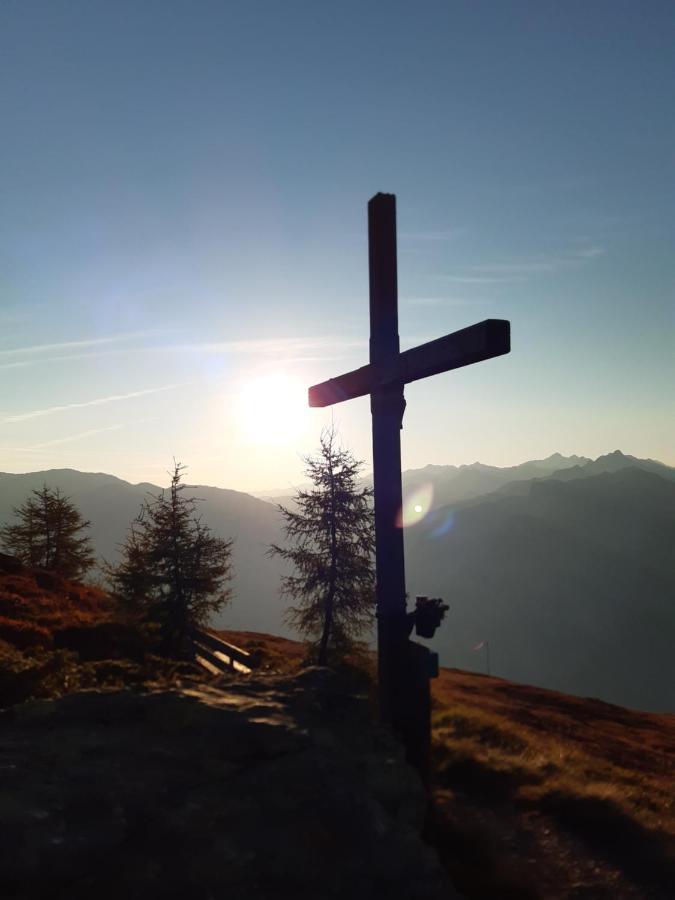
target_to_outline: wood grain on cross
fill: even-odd
[[[510,351],[510,326],[507,320],[490,319],[401,353],[398,330],[396,228],[395,195],[378,193],[368,204],[370,300],[370,364],[309,388],[309,406],[323,407],[365,395],[371,396],[376,547],[376,575],[380,714],[405,740],[411,760],[419,756],[413,745],[420,740],[419,729],[411,724],[415,718],[416,692],[406,681],[410,656],[409,627],[406,608],[403,531],[399,524],[402,502],[400,433],[405,406],[404,384],[504,354]]]

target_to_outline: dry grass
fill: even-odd
[[[122,659],[111,659],[83,662],[76,652],[65,650],[37,650],[29,654],[19,652],[11,645],[0,639],[0,707],[8,707],[31,699],[54,699],[66,694],[84,690],[117,691],[131,687],[139,689],[166,688],[187,680],[191,681],[202,677],[200,671],[190,663],[170,660],[150,655],[141,661]]]
[[[307,644],[277,636],[253,632],[220,630],[215,632],[226,640],[250,652],[258,652],[262,661],[262,670],[284,674],[292,674],[309,665],[315,665],[316,659],[312,650]],[[329,659],[329,663],[346,675],[351,673],[361,686],[372,689],[376,676],[376,656],[368,650],[367,645],[357,643],[346,655],[336,662]]]
[[[298,671],[307,664],[308,654],[305,644],[277,636],[247,631],[218,630],[214,631],[225,640],[249,652],[260,654],[262,671],[277,672],[281,674],[292,674]]]
[[[647,714],[488,677],[444,669],[433,687],[434,706],[433,721],[436,815],[432,830],[458,886],[470,897],[668,897],[675,880],[675,716]]]
[[[41,630],[42,634],[54,632],[69,627],[96,624],[109,621],[115,617],[116,610],[113,601],[105,592],[95,587],[81,584],[61,578],[51,573],[37,571],[32,573],[25,570],[20,573],[0,573],[0,616],[7,623],[22,623]],[[6,640],[12,639],[3,634]]]
[[[52,573],[22,569],[18,572],[0,571],[0,706],[7,706],[36,698],[53,698],[78,690],[118,690],[125,687],[146,687],[167,686],[181,679],[200,677],[201,671],[192,664],[163,659],[144,650],[128,654],[127,649],[137,650],[144,642],[144,637],[122,623],[119,611],[110,596],[98,588],[63,579]],[[108,628],[107,639],[113,658],[97,658],[96,632]],[[80,636],[81,652],[64,648],[62,637],[70,632]],[[100,631],[97,644],[101,646]]]

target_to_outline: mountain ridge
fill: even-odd
[[[506,678],[653,711],[675,710],[675,667],[669,650],[675,628],[675,574],[670,561],[675,540],[675,469],[615,452],[583,466],[556,470],[557,456],[546,458],[555,471],[495,486],[493,477],[481,482],[482,473],[470,469],[473,490],[461,492],[436,489],[426,515],[406,529],[406,573],[410,595],[442,596],[451,606],[450,616],[432,643],[443,664],[476,671],[483,664],[471,647],[488,638],[495,671]],[[202,498],[199,509],[205,521],[220,537],[234,537],[234,601],[214,622],[215,627],[293,635],[283,622],[284,606],[279,596],[283,565],[265,554],[270,544],[283,542],[282,520],[275,504],[233,489],[186,485],[187,495]],[[0,525],[12,520],[12,508],[24,500],[30,489],[63,474],[61,486],[91,523],[97,554],[114,562],[127,529],[149,492],[158,493],[160,486],[130,483],[104,473],[80,473],[71,469],[14,475],[0,472]]]

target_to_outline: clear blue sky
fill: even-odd
[[[62,466],[111,472],[132,480],[162,481],[174,455],[189,465],[189,480],[248,490],[301,481],[301,454],[312,450],[328,413],[301,410],[305,386],[367,362],[366,202],[377,190],[398,194],[400,329],[404,348],[491,316],[512,320],[512,355],[410,386],[404,433],[404,465],[482,461],[502,465],[558,451],[596,456],[615,448],[675,464],[674,331],[675,5],[671,2],[296,2],[0,1],[0,471],[25,471]],[[345,443],[364,459],[370,456],[369,405],[364,398],[335,410]]]

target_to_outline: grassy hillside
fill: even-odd
[[[434,685],[433,739],[436,773],[436,820],[431,829],[454,881],[470,898],[535,898],[577,897],[602,898],[666,898],[675,881],[675,716],[649,714],[476,674],[444,669]]]
[[[53,573],[25,568],[13,558],[0,553],[0,708],[34,698],[54,698],[77,690],[165,684],[181,676],[194,676],[200,674],[192,664],[163,660],[152,653],[152,637],[127,624],[110,596],[99,588],[64,579]]]
[[[0,638],[21,648],[52,646],[54,633],[66,628],[93,625],[111,621],[114,617],[115,609],[110,597],[99,588],[67,580],[49,572],[31,571],[19,565],[13,558],[0,554]]]
[[[467,898],[613,898],[666,898],[675,877],[675,716],[648,714],[458,670],[443,669],[433,688],[434,802],[427,826],[427,839],[435,845],[454,882]],[[168,663],[141,650],[119,626],[114,605],[103,591],[16,566],[16,561],[0,555],[0,707],[32,697],[56,697],[76,690],[166,686],[177,679],[205,677],[189,664]],[[254,632],[226,631],[222,636],[245,649],[259,651],[263,672],[299,672],[307,658],[305,645],[282,637]],[[374,697],[375,657],[363,651],[354,654],[346,671],[354,676],[354,686]],[[69,636],[70,644],[64,648],[63,635]]]

